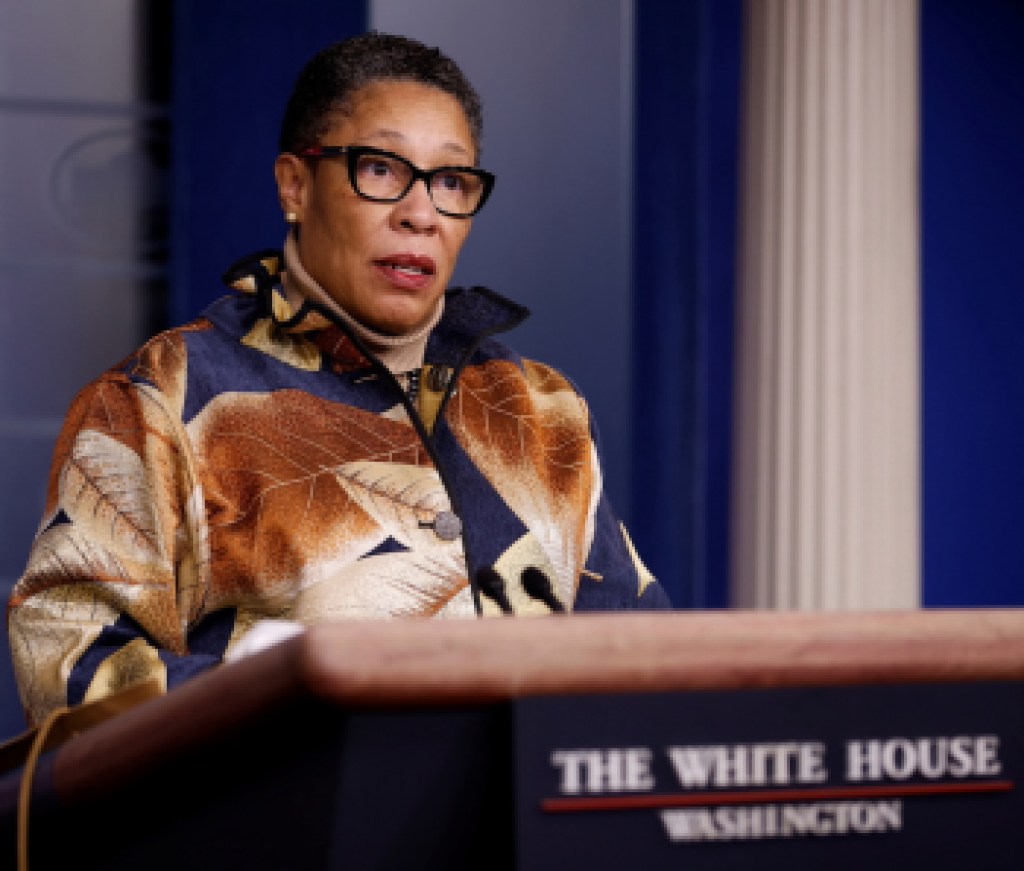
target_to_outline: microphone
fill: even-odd
[[[504,581],[495,569],[491,567],[484,567],[477,572],[476,581],[478,589],[496,603],[500,610],[505,614],[515,614],[506,594]]]
[[[565,613],[565,607],[554,594],[550,581],[544,573],[535,567],[530,566],[523,570],[521,577],[521,581],[524,589],[531,598],[541,601],[554,613]]]

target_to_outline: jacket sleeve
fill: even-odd
[[[150,382],[113,371],[85,389],[74,401],[57,442],[49,480],[44,516],[32,547],[25,572],[13,590],[8,607],[8,626],[16,677],[28,720],[36,723],[55,707],[100,697],[153,676],[167,687],[219,661],[231,631],[229,614],[200,621],[207,585],[208,560],[202,496],[184,427],[167,396]]]

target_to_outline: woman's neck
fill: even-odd
[[[443,313],[443,296],[439,299],[433,315],[427,323],[412,333],[396,336],[379,333],[354,319],[307,273],[299,257],[294,232],[290,232],[286,239],[283,252],[285,269],[282,275],[282,282],[287,300],[296,311],[304,299],[317,303],[347,325],[367,346],[394,375],[422,368],[427,339]]]

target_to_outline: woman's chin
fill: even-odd
[[[420,306],[371,312],[369,317],[363,321],[364,324],[379,333],[391,336],[402,336],[416,332],[430,321],[434,310],[434,306],[425,307]]]

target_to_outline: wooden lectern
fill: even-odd
[[[937,867],[967,839],[950,834],[955,819],[1019,841],[1024,816],[1013,825],[1024,732],[1024,611],[922,611],[860,615],[727,612],[581,615],[517,620],[324,624],[241,662],[224,666],[78,735],[44,758],[36,773],[30,824],[30,867],[239,869],[512,868],[561,868],[752,867]],[[7,777],[1,867],[14,867],[12,772]],[[899,831],[870,831],[871,800],[899,818]],[[921,838],[936,845],[937,862],[887,865],[886,856],[922,856]],[[971,840],[982,868],[990,848]],[[833,711],[843,722],[822,724]]]

